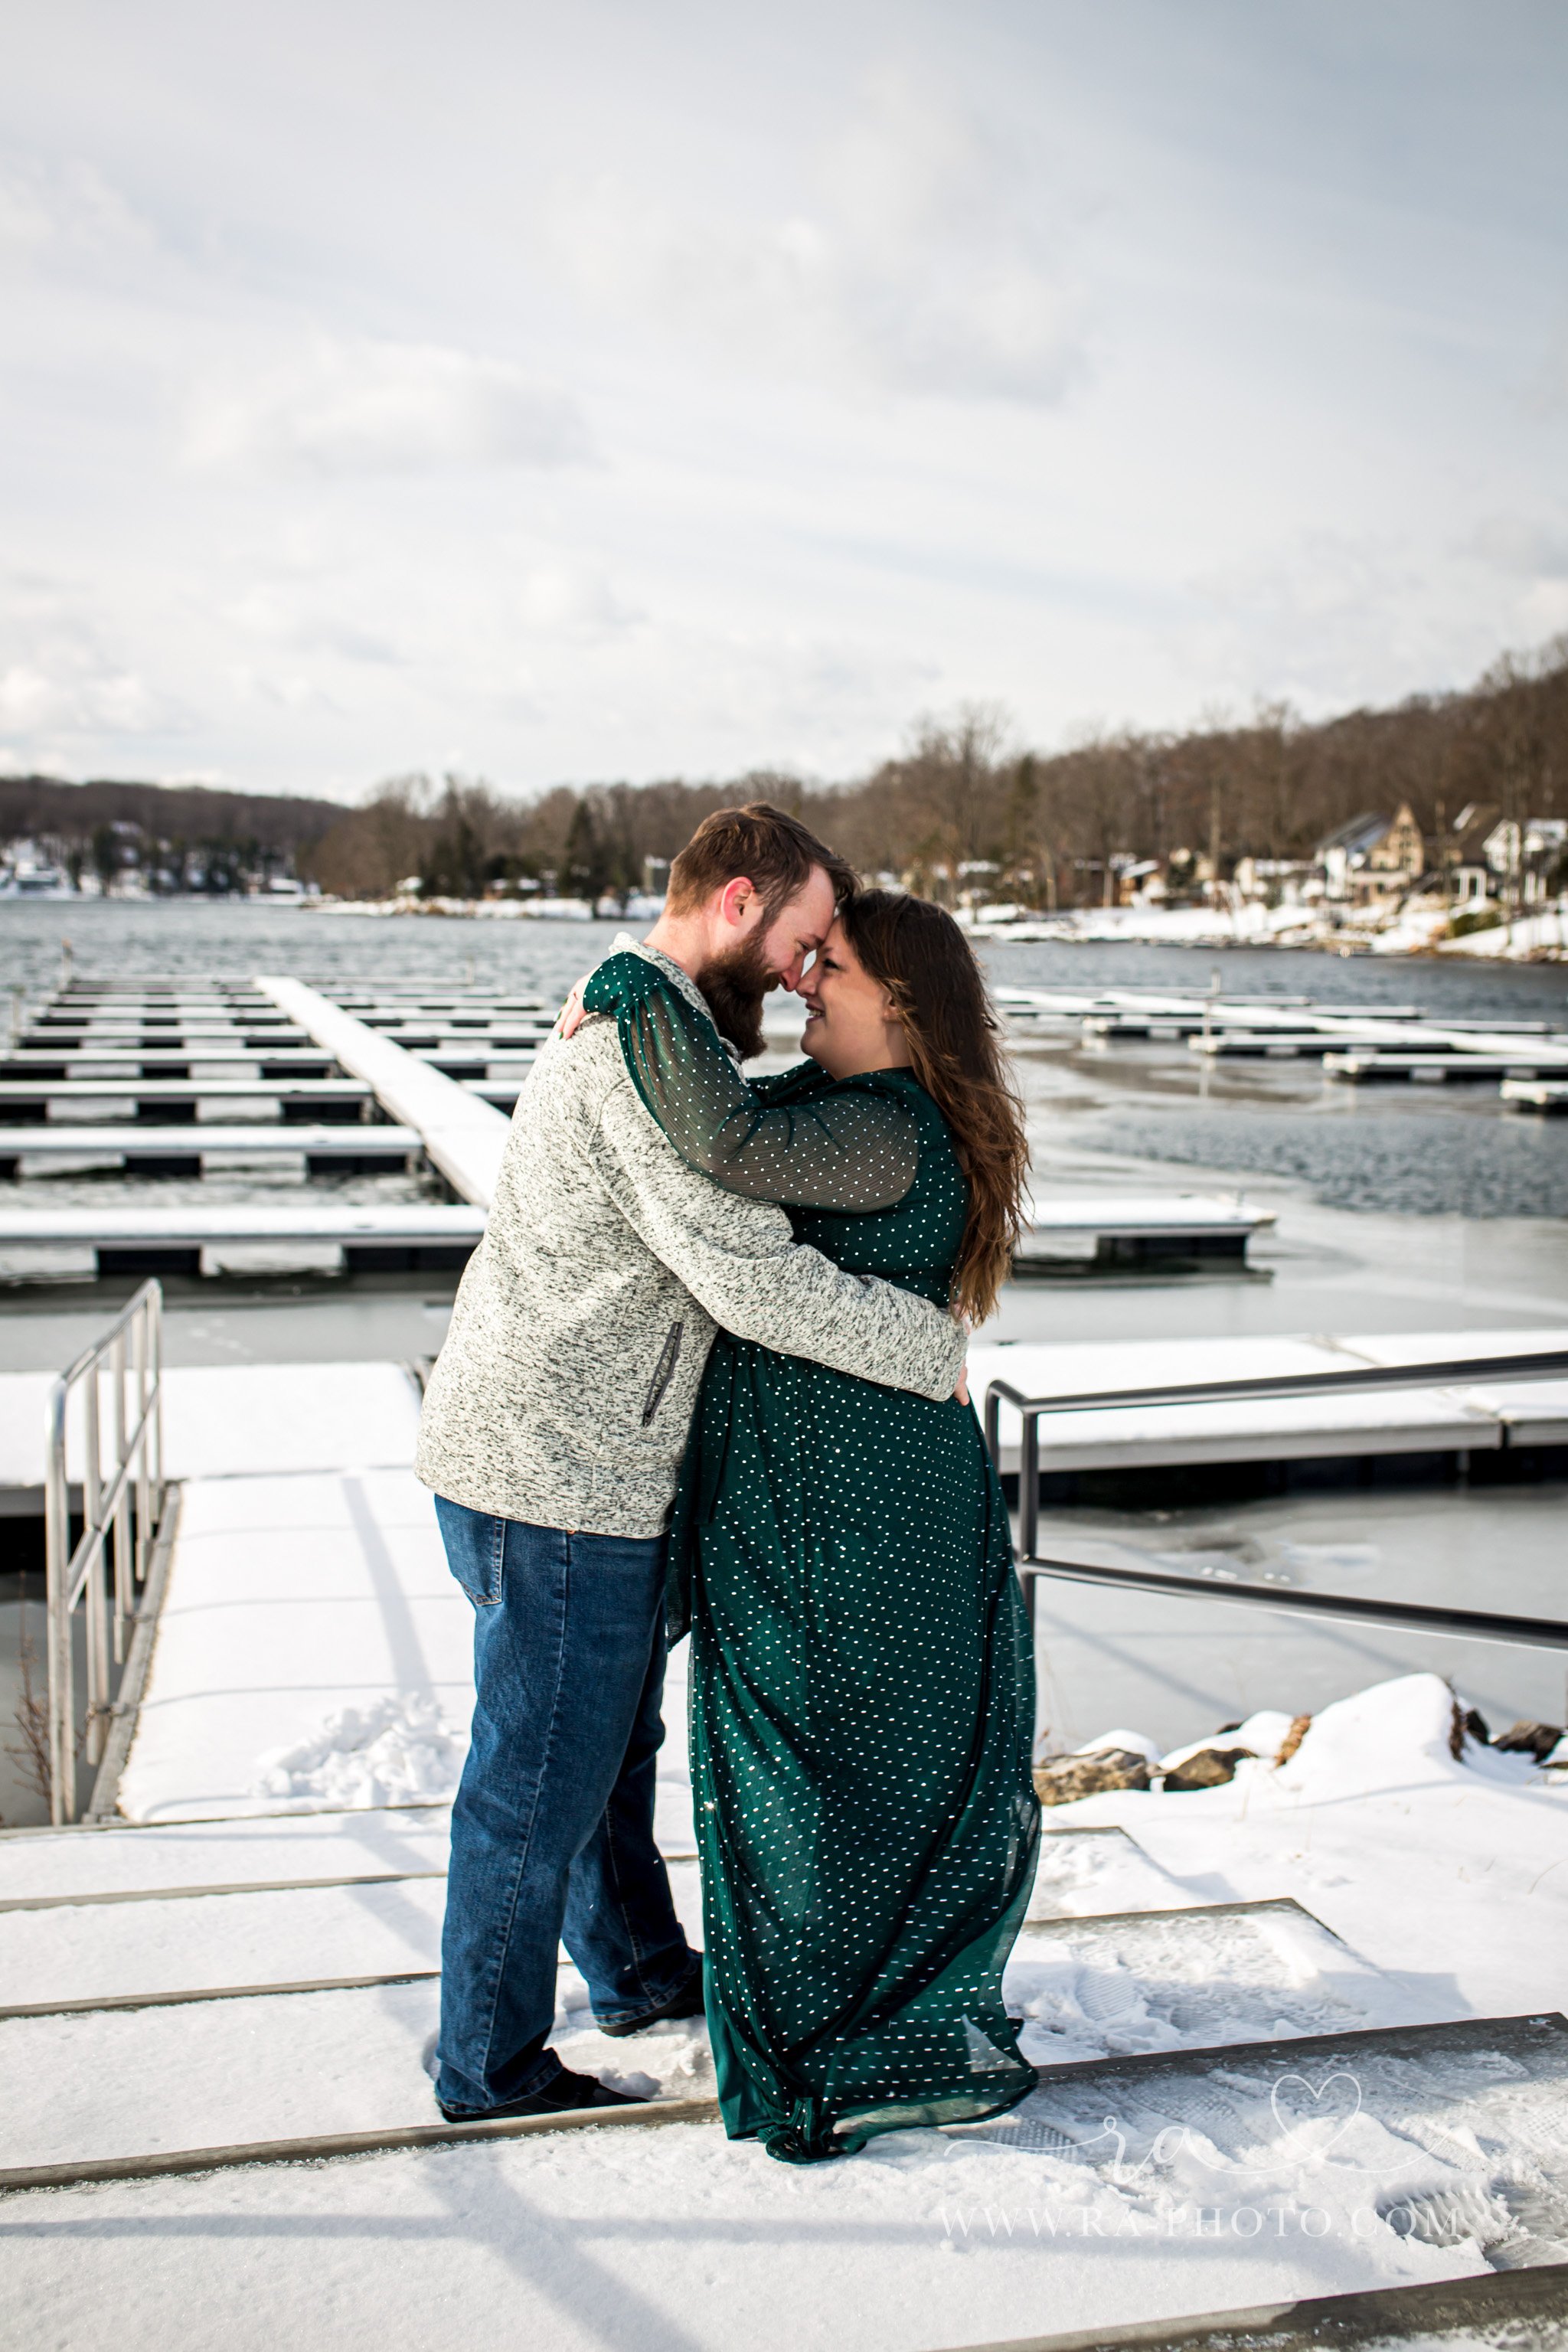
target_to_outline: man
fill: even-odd
[[[949,1316],[912,1294],[844,1272],[795,1241],[780,1208],[731,1195],[680,1159],[635,1093],[610,1020],[547,1043],[519,1099],[484,1239],[468,1265],[425,1402],[416,1469],[432,1489],[451,1568],[476,1607],[476,1701],[472,1744],[456,1802],[444,1937],[437,2100],[449,2119],[625,2104],[622,2094],[564,2068],[549,2045],[561,1938],[586,1979],[596,2021],[613,2035],[701,2011],[700,1964],[677,1920],[653,1831],[656,1755],[662,1735],[664,1528],[714,1327],[938,1400],[952,1394],[962,1371],[965,1334]],[[772,985],[797,986],[854,876],[795,819],[760,803],[709,817],[672,866],[667,909],[641,950],[747,1055],[761,1050],[761,1000]]]

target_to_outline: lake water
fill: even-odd
[[[1068,1040],[1027,1048],[1019,1069],[1036,1118],[1089,1150],[1188,1166],[1215,1177],[1280,1177],[1305,1184],[1324,1202],[1352,1210],[1479,1218],[1568,1217],[1568,1123],[1505,1112],[1494,1086],[1360,1089],[1324,1082],[1316,1062],[1202,1069],[1180,1045],[1086,1049]],[[247,902],[87,902],[0,905],[0,987],[24,986],[34,999],[58,983],[67,939],[78,974],[123,976],[285,973],[332,985],[376,979],[480,984],[558,999],[606,950],[618,924],[314,913]],[[1568,1025],[1568,967],[1338,956],[1309,952],[1050,942],[983,947],[982,955],[997,985],[1087,990],[1120,987],[1201,992],[1216,971],[1227,994],[1314,997],[1328,1006],[1423,1005],[1435,1019],[1515,1018]]]
[[[478,982],[556,993],[602,954],[619,926],[614,922],[535,922],[426,916],[375,917],[311,912],[248,901],[82,902],[0,903],[0,986],[45,990],[58,982],[63,940],[70,940],[79,974],[137,976],[272,971],[331,982],[374,978],[462,982],[471,963]],[[998,984],[1076,990],[1121,987],[1201,991],[1216,970],[1226,993],[1315,997],[1327,1005],[1423,1003],[1436,1019],[1492,1014],[1568,1024],[1568,965],[1504,967],[1472,960],[1352,958],[1300,950],[1188,949],[1139,944],[987,944],[984,959]]]

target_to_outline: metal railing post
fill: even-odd
[[[148,1465],[149,1447],[144,1441],[139,1449],[136,1490],[133,1575],[137,1587],[145,1580],[153,1535],[151,1485]],[[148,1402],[148,1367],[151,1314],[145,1311],[133,1324],[136,1383],[136,1415],[139,1426],[145,1421]]]
[[[1020,1454],[1019,1507],[1020,1545],[1025,1559],[1033,1559],[1037,1549],[1039,1496],[1039,1424],[1037,1413],[1026,1411],[1024,1414]]]
[[[88,1705],[85,1749],[90,1765],[100,1761],[103,1729],[100,1709],[106,1704],[110,1678],[108,1659],[109,1632],[103,1570],[100,1381],[101,1356],[96,1357],[84,1383],[86,1437],[82,1487],[83,1496],[84,1544],[89,1544],[86,1577],[85,1611],[87,1641]]]
[[[124,1628],[129,1605],[133,1606],[132,1581],[132,1549],[131,1488],[123,1486],[113,1515],[112,1532],[113,1566],[112,1653],[115,1665],[124,1664]],[[122,1328],[111,1343],[110,1371],[113,1391],[114,1459],[117,1469],[126,1461],[125,1385],[127,1372],[125,1334]],[[106,1707],[109,1697],[107,1687],[104,1695]]]
[[[1240,1603],[1261,1603],[1309,1617],[1322,1614],[1464,1638],[1568,1649],[1568,1620],[1532,1618],[1500,1612],[1445,1608],[1258,1583],[1234,1578],[1207,1582],[1187,1574],[1039,1558],[1040,1422],[1055,1415],[1365,1391],[1490,1385],[1501,1379],[1546,1379],[1568,1372],[1568,1349],[1536,1349],[1515,1354],[1219,1381],[1118,1390],[1100,1390],[1031,1399],[1005,1380],[987,1384],[984,1419],[986,1444],[1001,1475],[1000,1409],[1004,1401],[1017,1408],[1021,1420],[1016,1569],[1029,1601],[1032,1625],[1038,1579],[1045,1575],[1109,1588]]]
[[[152,1384],[151,1480],[155,1500],[154,1507],[161,1510],[164,1478],[162,1371],[162,1317],[163,1300],[161,1285],[154,1280],[147,1286],[147,1321]]]
[[[68,1386],[62,1378],[49,1393],[46,1477],[46,1638],[47,1677],[47,1741],[51,1822],[58,1827],[75,1816],[76,1806],[73,1670],[68,1591],[71,1548],[69,1540],[69,1498],[66,1470],[65,1423]]]
[[[90,1763],[100,1764],[109,1743],[115,1666],[125,1663],[127,1625],[135,1619],[136,1585],[145,1577],[155,1517],[163,1508],[161,1288],[155,1280],[144,1283],[100,1339],[79,1357],[54,1385],[49,1396],[46,1465],[46,1595],[48,1668],[47,1749],[51,1821],[58,1827],[77,1818],[76,1707],[72,1620],[78,1601],[84,1603],[87,1662],[86,1753]],[[83,1405],[82,1534],[73,1548],[70,1540],[69,1417],[71,1396],[79,1384]],[[110,1381],[114,1461],[106,1476],[102,1455],[102,1380]],[[127,1384],[134,1370],[134,1395],[128,1409]],[[113,1603],[109,1593],[112,1550]]]

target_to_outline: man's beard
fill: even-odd
[[[780,977],[764,957],[761,938],[754,938],[706,963],[695,975],[696,983],[707,1002],[718,1029],[735,1046],[743,1060],[761,1055],[764,1042],[761,1008],[765,996]]]

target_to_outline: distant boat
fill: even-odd
[[[10,862],[0,867],[0,898],[68,898],[76,896],[68,877],[61,867],[25,851],[14,856]]]

